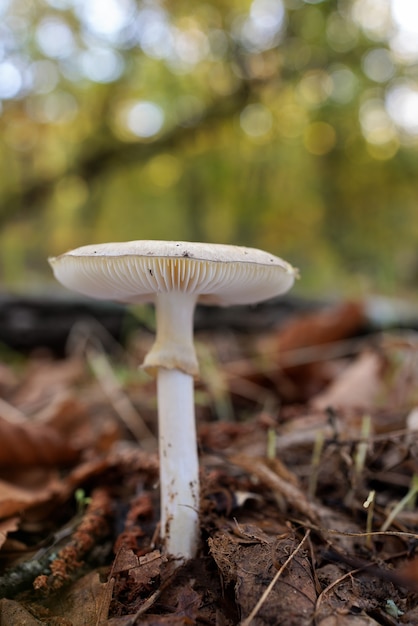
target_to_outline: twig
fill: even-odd
[[[109,534],[109,519],[111,512],[111,503],[110,498],[106,490],[102,488],[97,488],[92,493],[90,502],[78,527],[74,532],[66,545],[54,555],[51,555],[50,563],[46,574],[42,574],[35,579],[33,584],[34,588],[48,594],[57,590],[70,581],[76,571],[83,565],[82,560],[90,553],[97,543],[102,542],[104,537]]]
[[[267,599],[268,596],[271,592],[274,586],[290,562],[294,559],[296,555],[301,549],[306,542],[310,534],[310,530],[308,529],[305,534],[305,535],[297,547],[293,551],[286,560],[277,572],[265,590],[249,615],[244,619],[246,620],[241,621],[240,626],[251,626],[252,621],[263,605]]]
[[[141,606],[138,610],[127,622],[124,626],[134,626],[136,623],[138,618],[142,615],[146,613],[153,605],[161,594],[162,589],[158,589],[151,595],[147,599]]]
[[[309,502],[305,495],[299,487],[291,483],[288,479],[284,479],[273,471],[264,463],[263,459],[259,459],[242,455],[234,455],[229,457],[229,461],[255,476],[256,476],[261,483],[267,486],[271,489],[274,495],[285,498],[288,504],[301,513],[307,516],[310,521],[315,523],[319,521],[318,508],[315,503]]]
[[[391,531],[385,530],[385,531],[361,532],[352,532],[332,529],[303,520],[292,518],[291,522],[304,526],[309,526],[310,529],[321,534],[322,538],[328,535],[335,535],[339,536],[359,538],[373,536],[371,537],[380,536],[392,536],[407,540],[418,540],[418,533],[402,531]]]

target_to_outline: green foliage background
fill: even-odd
[[[171,239],[212,241],[261,247],[287,259],[302,270],[299,291],[332,294],[378,291],[392,294],[411,291],[418,279],[418,199],[417,186],[418,126],[402,124],[402,118],[391,115],[389,95],[402,86],[418,94],[418,55],[403,56],[393,43],[396,31],[388,0],[207,0],[202,2],[121,0],[114,27],[94,17],[99,4],[101,17],[114,9],[114,0],[29,0],[0,1],[2,58],[0,65],[0,92],[3,96],[0,120],[0,225],[0,274],[4,290],[44,285],[52,279],[45,258],[86,243],[134,239]],[[136,134],[128,124],[129,112],[138,102],[148,102],[162,117],[162,126],[148,136]]]

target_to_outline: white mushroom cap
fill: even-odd
[[[96,298],[131,303],[154,302],[156,294],[174,291],[197,294],[197,300],[202,303],[223,305],[250,304],[271,298],[287,291],[293,284],[297,271],[285,261],[261,250],[237,246],[191,242],[140,240],[84,246],[50,259],[55,276],[63,285],[80,293]]]
[[[157,330],[155,343],[145,358],[143,367],[152,374],[161,367],[180,370],[194,376],[198,375],[198,365],[193,343],[193,314],[196,302],[221,305],[250,304],[271,298],[288,290],[294,282],[296,270],[280,258],[257,249],[217,244],[157,241],[134,241],[84,246],[50,259],[55,276],[64,286],[92,297],[130,303],[154,302],[156,306]]]

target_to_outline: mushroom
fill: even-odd
[[[224,305],[251,304],[274,297],[290,289],[296,276],[296,270],[284,260],[258,249],[218,244],[142,240],[136,241],[83,246],[49,260],[56,278],[66,287],[88,296],[128,303],[154,302],[156,309],[156,339],[143,364],[144,369],[157,377],[160,472],[161,532],[166,552],[182,560],[192,558],[197,552],[199,533],[199,473],[193,393],[194,377],[198,376],[198,364],[193,342],[193,317],[196,303]]]

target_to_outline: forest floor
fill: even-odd
[[[82,626],[187,625],[385,626],[418,624],[418,440],[418,335],[412,330],[364,333],[365,312],[362,303],[345,303],[295,317],[269,332],[246,335],[226,331],[198,333],[196,340],[202,375],[196,386],[196,405],[201,471],[201,544],[197,558],[180,566],[160,550],[159,533],[158,470],[155,383],[137,368],[152,338],[139,332],[124,349],[101,331],[77,327],[70,338],[65,358],[57,359],[41,349],[27,357],[5,352],[0,365],[0,626]]]

